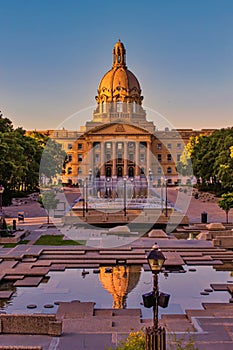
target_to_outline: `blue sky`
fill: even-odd
[[[107,70],[111,68],[112,58],[112,49],[116,41],[121,38],[127,50],[127,66],[139,78],[144,98],[144,105],[157,111],[167,118],[175,128],[218,128],[232,125],[233,97],[233,0],[171,0],[119,1],[87,0],[83,1],[73,0],[0,0],[0,110],[13,120],[15,126],[21,126],[27,129],[54,129],[73,113],[94,105],[99,81]],[[76,129],[91,117],[92,107],[87,111],[81,112],[73,127]]]

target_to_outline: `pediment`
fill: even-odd
[[[146,130],[137,126],[131,124],[121,123],[111,123],[99,126],[98,126],[88,131],[87,135],[149,135],[150,133]]]

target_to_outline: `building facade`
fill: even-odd
[[[195,131],[190,129],[174,130],[157,130],[153,122],[147,120],[145,111],[142,105],[143,98],[139,82],[135,75],[126,66],[126,50],[120,39],[113,48],[113,59],[112,68],[104,75],[99,84],[96,99],[97,104],[91,121],[87,121],[85,126],[78,131],[59,130],[47,131],[52,139],[61,144],[67,155],[68,160],[65,171],[60,178],[61,182],[75,185],[86,180],[116,182],[121,179],[125,179],[141,183],[151,181],[157,186],[164,178],[170,184],[175,184],[182,181],[176,169],[176,164],[180,159],[185,146],[191,136],[197,136],[201,134],[209,134],[214,130],[207,130]]]

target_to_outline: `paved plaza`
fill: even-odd
[[[156,241],[166,257],[165,269],[180,269],[183,265],[212,266],[229,268],[233,262],[233,251],[224,247],[214,246],[211,240],[183,240],[173,239],[165,233],[161,234],[161,230],[154,230],[152,237],[144,237],[138,238],[129,245],[115,248],[106,248],[86,246],[63,246],[57,247],[32,245],[40,236],[46,234],[60,234],[61,219],[57,219],[57,227],[52,225],[46,225],[47,219],[45,210],[34,200],[23,200],[17,204],[4,209],[9,224],[17,217],[18,212],[24,212],[25,218],[24,222],[17,222],[18,227],[26,232],[29,242],[12,248],[0,248],[0,278],[6,280],[14,280],[14,287],[27,286],[38,286],[49,271],[63,271],[68,268],[88,268],[97,269],[101,266],[119,264],[138,264],[146,270],[150,270],[145,255]],[[0,337],[0,349],[68,350],[105,349],[110,346],[114,347],[131,331],[136,331],[143,327],[151,324],[151,320],[142,320],[139,309],[96,309],[93,303],[84,303],[80,301],[70,301],[70,303],[60,303],[55,319],[63,321],[63,333],[61,337],[54,337],[50,335],[43,335],[3,334],[3,328]],[[185,315],[162,315],[160,323],[166,327],[169,332],[176,332],[178,337],[188,332],[195,338],[196,345],[199,350],[229,350],[233,348],[233,303],[203,303],[203,308],[198,310],[187,310]],[[192,232],[200,230],[201,225],[201,214],[206,211],[208,215],[208,222],[225,222],[225,213],[218,206],[215,198],[201,196],[196,200],[190,192],[190,203],[187,212],[190,222],[190,227],[181,228],[181,233]],[[233,296],[233,289],[231,283],[211,285],[211,289],[227,291],[231,301]],[[177,189],[169,188],[168,193],[169,202],[176,203]],[[187,200],[187,194],[179,193],[180,200]],[[0,292],[0,297],[10,297],[11,293]],[[227,230],[231,230],[233,226],[229,225]],[[230,221],[233,221],[230,214]],[[75,198],[70,198],[71,202]]]

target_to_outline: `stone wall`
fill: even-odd
[[[62,322],[56,320],[56,316],[54,315],[40,314],[24,315],[4,314],[0,314],[0,334],[27,334],[42,335],[60,336],[62,333]]]

